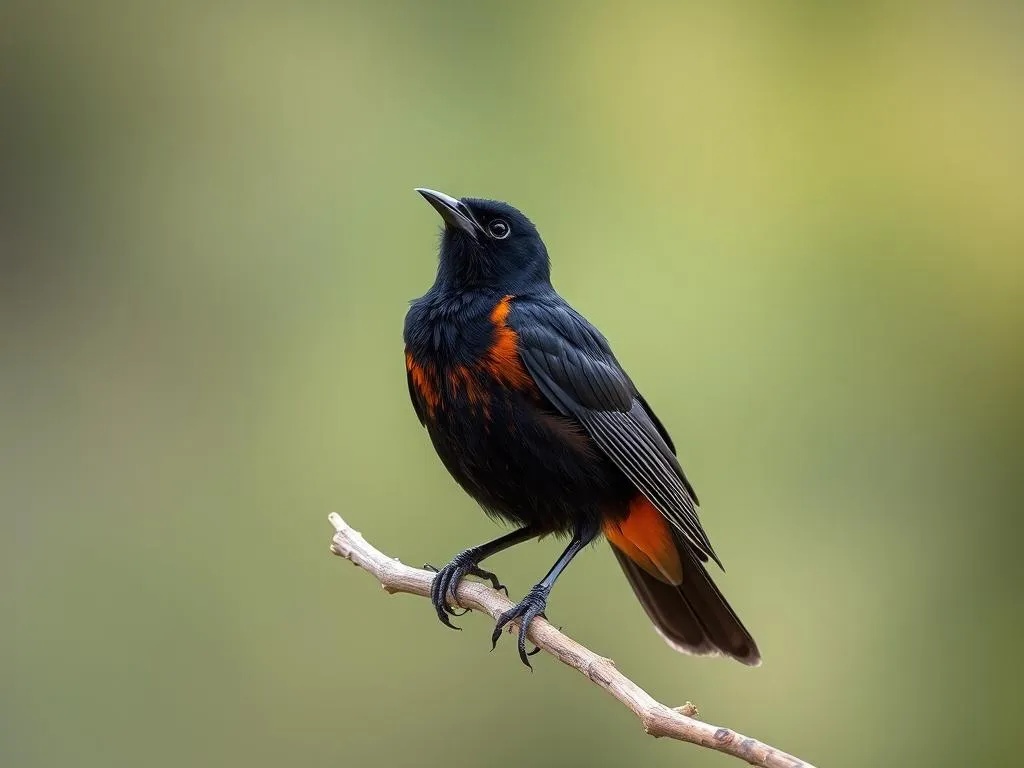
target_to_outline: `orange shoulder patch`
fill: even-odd
[[[490,319],[494,326],[494,336],[481,365],[493,376],[504,384],[514,389],[533,389],[535,385],[525,368],[518,353],[518,334],[506,324],[511,308],[512,295],[506,295],[496,305],[490,314]]]

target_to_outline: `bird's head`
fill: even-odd
[[[511,293],[520,292],[532,286],[548,284],[550,280],[549,261],[547,250],[535,226],[524,214],[506,202],[468,197],[459,199],[426,188],[417,188],[419,192],[441,216],[444,222],[440,248],[439,279],[457,289],[484,287]]]

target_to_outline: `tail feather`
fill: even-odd
[[[685,542],[676,542],[682,569],[682,579],[678,585],[668,583],[655,577],[631,559],[613,544],[612,548],[636,595],[657,630],[671,647],[685,653],[700,655],[724,655],[748,665],[756,666],[762,661],[756,643],[716,586],[709,575]]]

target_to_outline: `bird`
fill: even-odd
[[[762,660],[756,643],[707,572],[710,561],[723,568],[698,517],[698,498],[678,460],[671,436],[615,357],[606,338],[552,287],[549,253],[533,222],[507,202],[473,197],[456,198],[428,188],[415,189],[442,218],[437,277],[424,295],[410,303],[403,327],[408,388],[414,411],[447,471],[488,516],[515,527],[507,534],[460,552],[433,576],[430,598],[440,622],[455,629],[456,586],[468,575],[486,579],[496,588],[504,588],[494,574],[479,567],[486,558],[528,540],[554,535],[569,541],[546,575],[516,605],[499,616],[491,638],[493,650],[506,626],[518,619],[518,657],[529,667],[527,632],[533,619],[544,614],[555,581],[579,552],[604,536],[653,626],[670,647],[687,654],[724,656],[755,667]]]

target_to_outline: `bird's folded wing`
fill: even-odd
[[[518,335],[518,350],[524,364],[540,390],[560,413],[577,419],[594,442],[657,508],[697,552],[721,565],[700,523],[696,509],[696,498],[661,426],[616,360],[603,336],[581,316],[565,304],[554,300],[536,301],[518,300],[513,302],[509,323]]]

